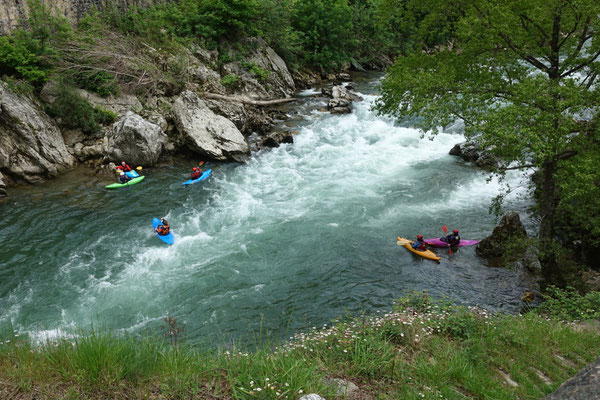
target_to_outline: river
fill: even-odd
[[[497,222],[486,210],[499,189],[497,181],[486,183],[487,174],[448,154],[450,147],[463,140],[459,130],[443,132],[433,140],[422,139],[418,131],[378,116],[369,109],[375,99],[375,81],[370,77],[356,86],[365,98],[351,115],[337,116],[317,111],[323,100],[310,95],[317,91],[302,91],[302,100],[290,109],[290,121],[282,122],[296,129],[295,143],[255,154],[247,164],[207,164],[214,169],[211,179],[187,188],[180,185],[197,160],[183,160],[146,170],[144,183],[114,191],[103,189],[108,180],[77,170],[40,186],[11,189],[11,197],[0,204],[0,323],[11,321],[15,329],[36,338],[72,333],[92,326],[117,332],[156,334],[168,314],[185,326],[187,339],[193,342],[243,340],[263,332],[280,339],[344,315],[389,310],[394,299],[414,290],[509,312],[518,310],[520,294],[525,290],[516,272],[487,266],[471,246],[451,254],[439,249],[440,263],[422,259],[395,244],[397,235],[413,238],[419,233],[431,238],[442,234],[441,225],[460,228],[462,238],[477,239],[487,236]],[[175,234],[175,244],[167,248],[151,230],[151,219],[166,215]],[[513,195],[508,201],[510,209],[524,210],[528,201]],[[521,178],[517,173],[509,176],[510,183],[518,186]]]

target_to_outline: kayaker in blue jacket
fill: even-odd
[[[440,240],[447,243],[451,246],[455,246],[459,244],[460,242],[459,230],[458,229],[454,229],[452,234],[448,235],[445,237],[440,238]]]
[[[121,171],[118,179],[119,183],[124,184],[131,180],[132,179],[128,176],[122,171]]]
[[[418,234],[417,237],[417,241],[411,243],[411,247],[416,250],[423,251],[427,250],[427,247],[425,242],[424,241],[423,236],[422,234]]]

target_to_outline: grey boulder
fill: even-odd
[[[133,112],[127,112],[123,118],[114,124],[111,131],[105,139],[106,158],[111,161],[118,163],[122,161],[137,165],[145,165],[150,166],[156,164],[168,140],[167,136],[158,125],[148,121]]]
[[[249,155],[250,149],[243,135],[233,122],[222,116],[215,114],[197,94],[191,91],[184,91],[174,102],[172,108],[173,118],[178,131],[182,136],[183,141],[192,152],[217,160],[231,160],[240,161]]]
[[[46,178],[52,177],[72,166],[75,160],[68,150],[60,131],[49,117],[38,107],[34,101],[10,91],[5,83],[0,82],[0,171],[9,177],[11,181],[22,181],[33,183],[42,181]]]

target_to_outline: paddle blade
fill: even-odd
[[[202,166],[204,163],[204,161],[201,161],[197,164],[200,166]]]
[[[448,226],[444,225],[442,227],[443,232],[446,233],[447,233],[447,227]]]
[[[137,168],[136,166],[136,170],[141,171],[143,169],[142,166],[138,166]]]
[[[448,248],[449,250],[449,255],[452,255],[453,254],[451,249],[450,244]]]
[[[402,240],[399,236],[397,239],[397,244],[401,246],[403,246],[409,243],[410,243],[410,241],[403,239]]]

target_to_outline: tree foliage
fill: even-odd
[[[341,65],[348,60],[349,41],[351,37],[352,23],[352,14],[347,0],[302,0],[295,3],[293,24],[295,29],[299,32],[303,49],[303,57],[309,65],[321,66],[326,69],[331,69]]]
[[[380,112],[402,118],[417,118],[419,127],[434,133],[457,118],[465,121],[465,134],[493,151],[504,163],[500,173],[509,168],[533,166],[540,170],[539,191],[540,238],[543,245],[550,245],[554,238],[558,197],[556,177],[568,164],[570,157],[586,151],[590,143],[598,140],[597,130],[592,128],[598,119],[600,108],[600,94],[596,80],[600,67],[600,36],[600,3],[593,0],[551,0],[543,2],[535,0],[444,0],[423,19],[423,23],[441,18],[440,9],[458,18],[451,24],[452,40],[450,44],[434,49],[424,47],[398,60],[383,83],[383,95],[377,106]],[[546,279],[555,279],[558,274],[555,258],[549,251],[542,258]]]

